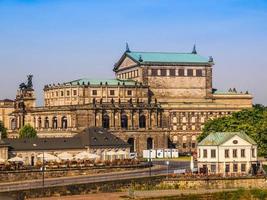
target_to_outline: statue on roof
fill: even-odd
[[[130,52],[130,49],[128,43],[126,41],[126,52]]]
[[[33,89],[33,85],[32,81],[33,75],[27,75],[27,83],[24,83],[24,82],[19,85],[20,90],[32,90]]]
[[[197,54],[196,47],[196,45],[194,44],[192,52],[192,54]]]

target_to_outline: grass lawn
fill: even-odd
[[[263,168],[267,174],[267,165],[263,165]]]

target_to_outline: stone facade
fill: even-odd
[[[9,114],[11,114],[14,110],[14,102],[13,100],[5,99],[4,100],[0,100],[0,121],[3,122],[4,127],[8,128],[6,129],[11,129],[12,127],[12,122],[10,121]]]
[[[9,120],[16,119],[17,125],[10,137],[17,137],[17,131],[23,124],[28,123],[35,127],[38,131],[39,136],[46,137],[71,136],[90,126],[96,126],[108,128],[112,132],[132,145],[131,151],[137,152],[141,155],[142,150],[149,148],[177,148],[182,152],[188,152],[195,151],[196,145],[196,138],[200,134],[205,122],[210,119],[230,115],[235,112],[252,106],[252,96],[247,93],[239,93],[235,90],[223,93],[217,92],[212,87],[212,67],[214,63],[212,59],[205,59],[194,53],[183,54],[169,53],[154,53],[132,52],[127,50],[115,65],[114,69],[116,80],[99,80],[81,79],[61,84],[45,85],[44,90],[44,97],[45,105],[41,107],[35,107],[33,101],[34,95],[27,96],[31,91],[24,92],[20,90],[17,95],[16,102],[24,101],[24,106],[17,106]],[[139,59],[134,57],[139,55]]]

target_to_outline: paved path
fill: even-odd
[[[186,190],[182,190],[176,189],[178,190],[161,190],[143,191],[136,191],[134,192],[134,196],[138,198],[146,198],[159,197],[174,196],[178,196],[184,194],[182,195],[199,194],[203,194],[220,192],[225,191],[234,191],[238,189],[204,189]]]
[[[27,199],[30,200],[121,200],[125,199],[123,197],[129,194],[126,192],[118,192],[116,193],[100,193],[96,194],[80,195],[67,196],[55,197],[39,198],[31,199]]]
[[[45,179],[44,183],[44,187],[49,187],[68,185],[74,184],[93,183],[97,183],[101,182],[110,181],[122,180],[146,177],[149,177],[150,175],[149,169],[145,169],[143,170],[136,170],[128,171],[113,173],[106,173],[95,175],[72,176],[68,177],[63,177],[51,178]],[[37,180],[28,180],[24,181],[12,182],[0,183],[0,192],[4,192],[22,190],[40,188],[42,188],[43,186],[42,178]],[[165,175],[167,172],[165,168],[161,167],[156,167],[158,168],[153,168],[151,171],[151,176]]]
[[[136,199],[145,198],[157,198],[171,196],[175,196],[195,194],[204,194],[220,192],[225,191],[234,191],[238,189],[223,189],[225,190],[219,189],[207,189],[209,190],[203,189],[199,189],[201,190],[162,190],[142,191],[135,191],[134,194],[136,195],[134,195]],[[69,196],[55,197],[40,198],[30,199],[28,200],[108,200],[119,200],[128,199],[127,196],[128,196],[128,192],[116,192],[114,193],[100,193],[96,194],[78,195]]]
[[[116,172],[110,173],[106,173],[94,175],[71,176],[67,177],[47,178],[45,179],[44,186],[43,185],[42,179],[11,182],[0,183],[0,192],[16,191],[21,190],[32,189],[46,187],[62,186],[67,185],[75,184],[94,183],[109,181],[123,180],[153,176],[165,175],[168,173],[173,173],[173,169],[183,168],[189,165],[189,163],[182,162],[179,167],[177,163],[175,166],[170,165],[169,170],[167,170],[166,166],[159,165],[155,166],[151,169],[151,174],[149,169],[134,170],[128,171]]]

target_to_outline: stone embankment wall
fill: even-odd
[[[117,192],[133,190],[140,190],[173,189],[181,190],[194,189],[210,189],[251,188],[267,188],[267,182],[265,177],[252,178],[228,178],[206,179],[204,178],[200,179],[182,179],[184,178],[166,180],[165,176],[160,176],[158,177],[144,178],[140,178],[128,180],[121,180],[97,183],[80,184],[76,184],[64,186],[51,187],[42,189],[36,189],[3,193],[3,195],[12,196],[18,199],[25,199],[29,197],[56,196],[72,195],[83,194],[95,193],[100,192]]]
[[[90,175],[95,175],[101,173],[106,173],[123,171],[128,170],[141,169],[145,167],[144,165],[138,165],[140,166],[122,167],[110,167],[94,168],[74,169],[59,169],[47,171],[46,170],[44,174],[45,178],[50,178],[63,177],[69,176]],[[40,171],[34,170],[36,171],[0,171],[0,183],[4,182],[8,182],[25,180],[25,177],[27,177],[27,180],[42,179],[43,175],[42,171],[38,170]]]
[[[199,179],[175,179],[165,180],[162,182],[157,187],[161,188],[160,187],[168,189],[219,189],[240,188],[267,188],[267,179],[263,177],[254,178],[252,177],[250,178],[227,178]]]

